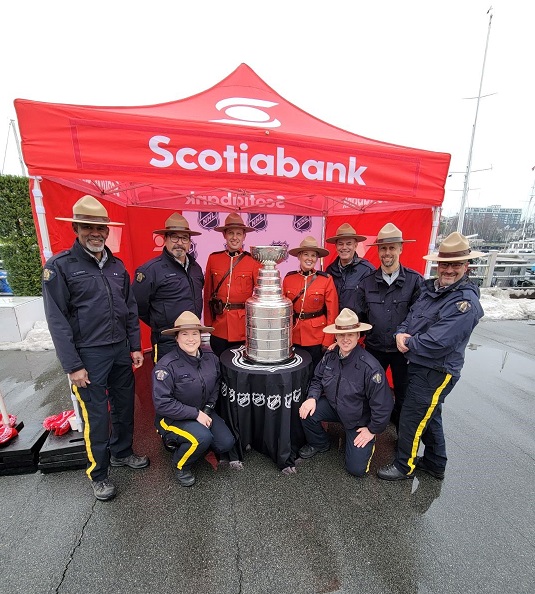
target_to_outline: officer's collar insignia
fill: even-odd
[[[372,376],[372,379],[375,383],[380,384],[382,383],[382,374],[381,374],[378,372]]]
[[[170,374],[168,372],[162,369],[155,371],[155,376],[157,380],[162,381]]]
[[[138,272],[136,276],[136,281],[140,283],[144,280],[145,276],[142,272]]]
[[[43,271],[43,280],[46,282],[52,279],[55,275],[56,274],[54,270],[48,269],[45,268]]]
[[[458,310],[462,313],[464,313],[467,311],[471,308],[471,304],[467,301],[459,301],[461,302],[456,302],[456,306]]]

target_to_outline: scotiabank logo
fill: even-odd
[[[340,183],[350,185],[366,185],[362,177],[367,167],[357,163],[356,157],[350,156],[345,163],[311,159],[301,161],[291,155],[286,154],[285,146],[270,147],[271,153],[249,154],[249,146],[245,143],[240,143],[238,148],[228,143],[223,151],[210,148],[199,151],[191,147],[180,147],[175,150],[170,137],[158,134],[149,139],[149,148],[158,157],[153,157],[149,162],[151,166],[159,168],[171,167],[176,164],[179,168],[192,171],[198,169],[211,172],[220,171],[230,173],[251,174],[284,178],[293,178],[301,176],[308,180]]]
[[[210,120],[210,122],[246,126],[250,126],[266,128],[273,128],[281,126],[281,122],[277,119],[272,117],[268,112],[264,110],[278,105],[277,103],[258,99],[234,97],[224,99],[217,102],[215,106],[218,110],[224,112],[227,118]]]

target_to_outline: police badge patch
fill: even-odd
[[[382,375],[378,372],[372,376],[372,379],[375,383],[380,384],[382,383]]]
[[[459,301],[461,302],[456,302],[456,306],[458,310],[462,313],[464,313],[468,311],[471,307],[471,304],[467,301]]]
[[[42,276],[43,276],[43,281],[47,282],[48,281],[52,279],[56,274],[54,270],[44,268]]]
[[[141,272],[138,272],[136,275],[136,280],[139,284],[140,283],[145,279],[145,275]]]
[[[155,376],[157,380],[162,381],[166,378],[168,377],[169,373],[166,371],[162,369],[155,371]]]

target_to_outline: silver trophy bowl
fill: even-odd
[[[293,314],[293,304],[289,299],[283,296],[280,273],[276,267],[286,256],[286,247],[273,245],[275,246],[254,246],[250,248],[251,255],[263,265],[259,272],[257,282],[252,295],[246,302],[246,334],[245,355],[247,359],[257,363],[268,364],[285,362],[293,357],[292,340]]]
[[[283,261],[286,256],[287,251],[285,247],[273,245],[274,246],[252,246],[250,249],[251,256],[266,266],[275,265]]]

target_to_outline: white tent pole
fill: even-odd
[[[433,219],[430,237],[428,249],[428,254],[434,251],[438,233],[440,219],[441,209],[440,207],[433,207]],[[426,264],[424,276],[426,279],[430,277],[430,273],[433,263],[430,261],[426,261]]]
[[[32,178],[33,180],[33,185],[32,194],[34,198],[35,208],[37,214],[39,230],[39,234],[41,238],[42,246],[42,253],[45,261],[49,259],[53,255],[51,249],[50,240],[46,220],[46,213],[43,201],[43,195],[40,186],[40,178],[36,176]]]

